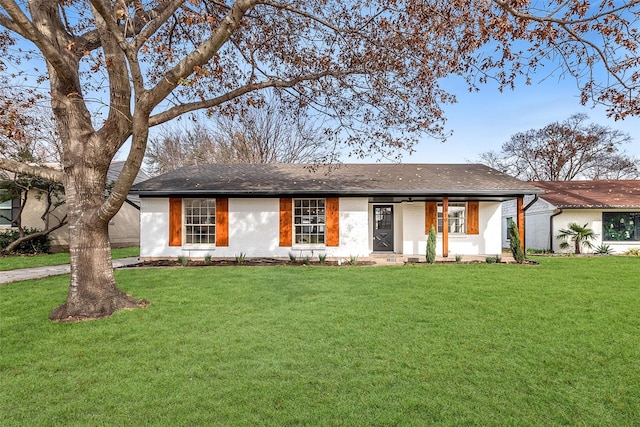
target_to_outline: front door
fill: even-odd
[[[393,244],[393,206],[391,205],[374,206],[373,217],[374,215],[373,234],[373,251],[392,252],[394,251]]]

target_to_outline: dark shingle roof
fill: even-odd
[[[479,196],[504,198],[519,195],[541,193],[536,187],[483,165],[475,164],[343,164],[311,170],[308,165],[296,164],[214,164],[184,167],[148,180],[133,187],[132,192],[145,196],[196,195],[229,195],[251,197],[304,194],[311,195],[410,196],[420,197],[448,195],[453,196]]]
[[[125,163],[125,161],[113,161],[110,165],[107,174],[107,182],[108,184],[116,181],[120,174]],[[137,174],[134,180],[134,185],[149,179],[149,175],[140,169]],[[138,206],[140,203],[138,195],[132,194],[128,194],[127,199],[130,202]]]
[[[559,208],[635,208],[640,207],[640,180],[599,180],[597,181],[539,181],[530,183],[545,191],[541,198]]]

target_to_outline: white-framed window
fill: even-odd
[[[325,245],[325,236],[326,202],[324,198],[316,199],[294,199],[293,202],[294,207],[293,212],[293,217],[295,240],[295,244],[312,244]]]
[[[4,201],[0,202],[0,226],[11,226],[12,222],[12,200],[11,199]],[[5,192],[8,190],[0,190],[0,192]]]
[[[448,204],[448,233],[466,233],[466,203],[459,203],[456,202]],[[438,220],[437,230],[440,234],[443,230],[443,207],[442,203],[438,203],[437,212],[437,222]]]
[[[215,244],[216,228],[216,199],[184,199],[184,211],[183,218],[185,234],[185,244]]]

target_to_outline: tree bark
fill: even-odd
[[[76,166],[65,184],[68,210],[71,277],[69,290],[66,303],[53,310],[49,317],[53,321],[74,321],[107,317],[119,310],[146,306],[149,302],[137,300],[117,289],[111,257],[111,250],[108,232],[108,221],[98,220],[95,213],[103,203],[104,193],[104,183],[106,179],[106,170],[104,166],[97,170],[84,166]]]

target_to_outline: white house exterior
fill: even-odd
[[[616,253],[622,253],[633,248],[640,248],[640,180],[603,180],[599,181],[533,182],[531,183],[545,192],[537,198],[533,196],[524,196],[525,220],[525,239],[527,248],[561,252],[559,246],[562,241],[556,238],[561,229],[567,229],[571,223],[588,226],[597,234],[596,239],[591,242],[594,246],[607,245]],[[516,205],[515,201],[505,201],[502,210],[502,225],[503,247],[508,247],[507,232],[508,223],[515,215]]]
[[[250,257],[316,256],[323,253],[330,257],[367,257],[375,253],[389,253],[413,256],[425,255],[428,230],[432,224],[438,227],[437,253],[444,256],[451,254],[469,255],[496,254],[501,252],[500,226],[502,201],[538,192],[534,187],[482,165],[341,165],[335,169],[310,171],[305,165],[217,165],[186,167],[135,185],[132,191],[141,197],[140,230],[141,259],[189,257],[231,258],[241,254]]]

